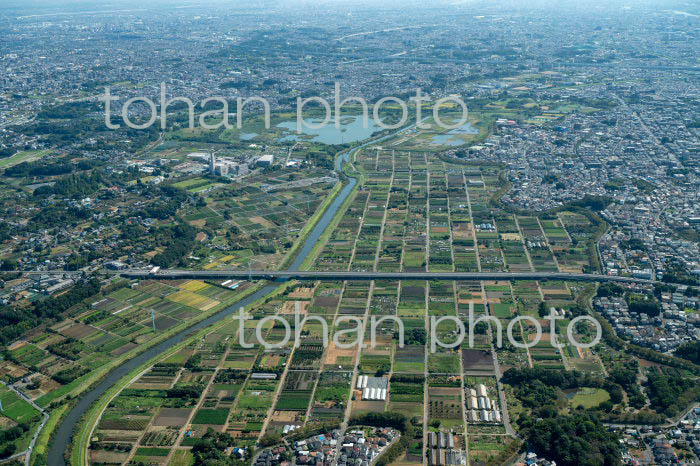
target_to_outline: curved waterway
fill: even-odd
[[[72,435],[81,418],[97,400],[121,379],[140,366],[188,338],[192,333],[214,324],[235,313],[241,307],[247,306],[274,291],[278,285],[271,284],[265,286],[256,292],[198,323],[185,329],[142,353],[124,362],[113,370],[95,386],[85,393],[74,407],[68,412],[55,432],[54,440],[48,455],[48,466],[68,466],[63,456],[71,442]],[[303,246],[289,267],[288,271],[297,271],[314,247],[335,216],[338,210],[350,194],[357,183],[358,179],[348,176],[348,182],[324,213],[305,241]],[[339,155],[336,160],[335,171],[342,172],[343,163],[350,160],[351,156],[360,149],[387,139],[411,128],[411,126],[382,137],[374,139],[353,148]]]

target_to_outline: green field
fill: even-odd
[[[190,451],[186,450],[176,450],[168,466],[190,466],[194,464],[194,456]]]
[[[0,400],[2,403],[2,414],[7,417],[19,423],[24,423],[38,416],[40,414],[30,404],[20,398],[13,392],[3,385],[4,386],[0,386]]]
[[[53,151],[49,149],[43,149],[45,150],[27,151],[19,152],[10,157],[5,158],[0,160],[0,169],[5,169],[19,164],[23,162],[27,162],[37,160],[42,158]]]
[[[225,424],[228,414],[228,410],[224,409],[200,409],[196,414],[192,422],[194,424],[214,424],[221,425]]]
[[[610,399],[610,395],[606,390],[586,387],[579,389],[577,393],[571,398],[570,403],[572,408],[575,409],[581,406],[587,409],[595,407]]]
[[[139,447],[136,452],[136,456],[160,456],[160,457],[168,455],[170,450],[165,448],[149,447]]]
[[[307,409],[311,395],[311,390],[286,390],[282,392],[277,403],[276,409],[279,410],[303,411]]]

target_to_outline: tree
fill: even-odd
[[[13,455],[16,451],[17,447],[14,443],[10,443],[6,445],[0,451],[0,458],[6,458]]]
[[[94,278],[90,280],[79,282],[66,292],[57,297],[34,301],[30,306],[22,307],[0,306],[0,343],[4,344],[17,338],[30,329],[48,320],[57,319],[68,309],[100,291],[100,282]]]
[[[601,285],[597,291],[597,297],[618,297],[623,295],[625,290],[623,287],[615,283],[610,282]]]
[[[696,364],[700,364],[700,341],[695,341],[693,342],[689,342],[682,345],[676,350],[675,355],[679,357],[690,361]]]
[[[669,417],[676,415],[679,411],[689,403],[696,400],[700,389],[694,379],[684,377],[676,372],[670,372],[666,373],[657,367],[648,368],[647,375],[647,392],[651,406],[658,412],[662,413]]]
[[[658,316],[661,311],[661,307],[659,303],[655,298],[645,295],[635,294],[631,294],[628,299],[629,311],[648,315],[652,317]]]
[[[9,259],[4,259],[0,265],[0,270],[5,271],[17,270],[18,269],[18,265],[16,261]]]
[[[260,438],[259,443],[261,447],[267,447],[278,444],[282,441],[281,436],[278,434],[267,434]]]
[[[479,335],[485,335],[488,331],[488,323],[484,321],[482,321],[477,323],[474,327],[474,334]]]
[[[573,416],[557,416],[543,420],[534,424],[529,431],[528,440],[531,447],[539,455],[562,466],[618,466],[622,464],[621,453],[617,436],[606,429],[596,416],[589,414],[578,413]]]

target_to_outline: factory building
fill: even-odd
[[[274,155],[270,154],[266,154],[258,158],[256,162],[256,165],[261,166],[271,166],[274,162]]]

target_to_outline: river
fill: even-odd
[[[66,415],[55,432],[54,440],[49,450],[48,457],[48,466],[68,466],[63,456],[71,442],[72,435],[81,418],[98,399],[122,378],[135,369],[186,339],[192,333],[209,326],[237,312],[239,308],[247,306],[274,291],[278,285],[272,284],[265,286],[256,292],[198,323],[185,329],[142,353],[126,361],[114,369],[96,385],[85,393],[78,402]],[[307,238],[288,270],[297,271],[311,251],[357,183],[357,178],[348,177],[349,181],[324,213]],[[339,155],[336,160],[335,170],[342,173],[342,164],[361,148],[383,141],[413,127],[409,126],[382,137],[368,141]]]

